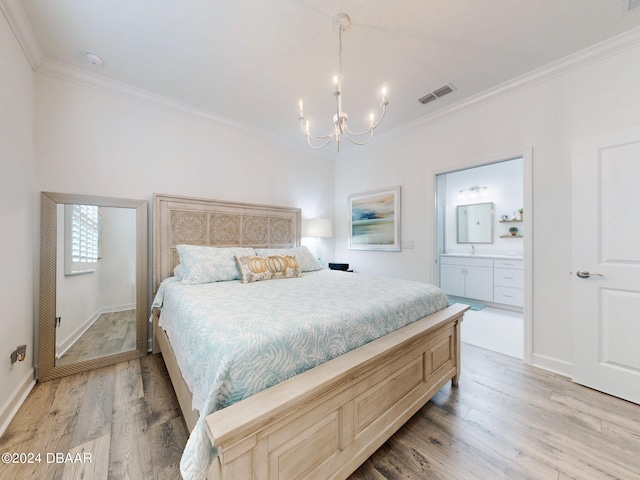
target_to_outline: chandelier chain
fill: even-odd
[[[339,24],[339,73],[341,79],[342,77],[342,36],[343,26]]]

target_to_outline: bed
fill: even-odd
[[[154,352],[162,352],[190,434],[180,467],[187,478],[222,479],[346,478],[447,382],[457,383],[460,372],[460,324],[466,305],[448,305],[440,290],[425,284],[310,268],[302,262],[296,278],[242,283],[238,280],[186,285],[179,278],[171,278],[176,267],[187,248],[200,252],[203,246],[221,247],[215,251],[247,253],[246,248],[258,255],[300,251],[300,209],[206,200],[155,194],[154,199],[154,306],[153,312]],[[212,332],[199,323],[204,313],[220,322]],[[263,330],[278,333],[274,344],[262,343]],[[358,301],[376,288],[381,288],[373,299]],[[368,305],[377,310],[373,316],[361,315]],[[238,357],[222,357],[224,351],[233,350]],[[213,347],[204,346],[204,338],[212,339]],[[180,303],[200,298],[198,305]],[[281,364],[278,370],[270,368],[273,363]],[[353,328],[347,334],[339,328]]]

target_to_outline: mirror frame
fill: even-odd
[[[494,202],[484,202],[480,203],[459,205],[456,206],[456,240],[458,244],[494,244],[494,231],[495,227],[494,208]],[[491,224],[490,229],[490,241],[460,241],[460,209],[463,207],[475,207],[478,206],[490,206],[490,220]]]
[[[147,256],[148,242],[148,201],[84,195],[47,192],[41,192],[40,249],[40,287],[39,310],[38,364],[37,381],[46,381],[146,356],[148,348],[148,260]],[[61,366],[55,366],[56,271],[57,251],[57,204],[75,204],[96,205],[100,207],[113,207],[136,209],[136,349]]]

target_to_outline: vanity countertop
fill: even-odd
[[[445,253],[438,256],[447,257],[470,258],[502,259],[522,260],[524,256],[518,255],[491,254],[481,254],[459,253]]]

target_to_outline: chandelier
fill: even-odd
[[[384,117],[388,103],[387,94],[387,87],[383,86],[382,90],[380,107],[382,112],[376,122],[373,112],[369,117],[369,127],[366,131],[356,132],[351,130],[348,125],[348,114],[342,110],[342,32],[346,30],[350,23],[350,17],[346,14],[342,13],[335,16],[332,21],[333,28],[338,30],[339,44],[338,58],[339,62],[339,70],[338,74],[333,76],[333,86],[336,105],[335,106],[336,112],[333,116],[333,126],[332,130],[329,134],[321,136],[315,136],[311,134],[309,123],[304,116],[303,100],[299,100],[298,111],[298,117],[308,143],[313,148],[318,149],[322,148],[331,143],[335,140],[338,153],[340,150],[340,144],[342,137],[357,145],[365,145],[373,138],[373,132],[378,126]]]

